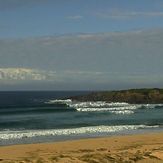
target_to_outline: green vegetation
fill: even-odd
[[[148,103],[152,104],[159,103],[163,103],[163,89],[154,88],[152,89],[132,89],[128,90],[112,91],[105,91],[93,92],[87,95],[86,95],[71,97],[72,100],[81,101],[99,101],[116,102],[121,102],[134,103],[136,104],[141,103],[139,104],[145,103],[143,104]]]

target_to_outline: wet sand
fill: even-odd
[[[17,145],[0,147],[0,163],[135,163],[133,162],[142,163],[163,163],[163,133],[157,133],[151,134],[146,134],[136,135],[118,136],[99,138],[88,139],[69,141],[49,143],[36,144],[22,145]]]

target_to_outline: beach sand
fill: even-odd
[[[135,162],[140,163],[163,163],[163,133],[156,133],[152,134],[131,135],[123,136],[116,136],[101,138],[97,138],[78,140],[59,142],[38,144],[20,145],[6,146],[0,147],[0,163],[46,163],[50,162],[55,163],[131,163]]]

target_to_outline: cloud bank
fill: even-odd
[[[151,12],[147,12],[131,11],[117,11],[119,10],[115,11],[101,12],[94,13],[96,14],[94,15],[100,18],[111,19],[127,19],[140,18],[144,17],[145,18],[163,17],[163,12],[161,11]]]
[[[31,85],[27,88],[33,88],[32,82],[45,83],[44,86],[38,83],[38,88],[57,89],[110,89],[134,87],[159,87],[163,86],[163,76],[162,72],[163,66],[163,30],[161,29],[145,31],[144,30],[125,32],[100,33],[96,34],[81,34],[83,33],[75,34],[43,37],[23,39],[4,39],[0,40],[0,63],[1,67],[0,72],[0,82],[5,81],[10,81],[10,83],[18,81],[24,83],[29,80]],[[26,86],[22,86],[21,87],[26,88]],[[15,88],[19,88],[19,84],[18,86]]]
[[[67,19],[74,20],[79,20],[83,18],[83,16],[79,15],[73,15],[75,16],[70,16],[66,17]]]
[[[45,80],[46,76],[45,78],[45,75],[42,74],[35,70],[22,68],[0,68],[0,80]]]

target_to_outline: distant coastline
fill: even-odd
[[[159,104],[163,103],[163,89],[155,88],[148,89],[144,88],[145,89],[134,89],[115,91],[99,91],[93,92],[89,94],[85,95],[69,97],[74,101],[99,101],[116,102],[126,102],[132,104]]]

